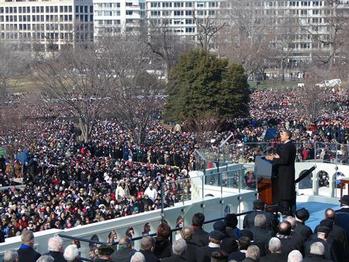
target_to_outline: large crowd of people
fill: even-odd
[[[198,156],[194,153],[195,149],[203,146],[197,144],[195,134],[180,130],[170,130],[162,125],[155,119],[147,131],[147,138],[143,144],[137,144],[131,138],[131,134],[112,120],[97,120],[88,143],[79,142],[75,126],[68,111],[60,110],[63,114],[56,116],[57,108],[44,110],[39,106],[26,109],[31,118],[21,129],[8,129],[5,134],[0,135],[0,146],[6,147],[9,154],[16,155],[16,158],[0,156],[0,182],[2,186],[12,185],[13,181],[21,181],[25,185],[21,187],[11,187],[0,192],[0,222],[2,239],[21,234],[23,229],[37,231],[52,228],[68,228],[160,208],[160,190],[164,193],[165,207],[190,197],[190,183],[188,179],[188,172],[194,169]],[[245,160],[253,161],[255,156],[264,151],[260,145],[250,145],[249,143],[264,142],[267,130],[271,128],[279,129],[285,127],[292,131],[295,142],[299,143],[298,159],[305,160],[317,157],[330,160],[333,156],[333,151],[326,143],[344,143],[341,147],[341,161],[346,163],[348,150],[346,144],[349,138],[348,113],[347,108],[348,102],[341,89],[329,90],[326,98],[333,106],[323,110],[323,115],[311,121],[299,108],[299,98],[293,90],[256,90],[251,94],[250,111],[250,118],[232,121],[230,131],[220,133],[209,133],[210,140],[206,141],[212,150],[216,149],[225,138],[232,135],[227,142],[230,160]],[[314,148],[314,142],[324,143],[320,151]],[[56,104],[51,107],[60,107]],[[275,142],[272,137],[270,141]]]
[[[237,214],[227,214],[224,219],[214,222],[210,232],[204,231],[205,217],[202,213],[193,214],[191,226],[182,226],[178,234],[174,235],[169,225],[164,221],[157,227],[156,236],[152,237],[147,230],[140,241],[139,250],[135,249],[133,241],[127,232],[116,242],[108,242],[104,244],[94,244],[90,246],[91,250],[89,260],[97,262],[105,261],[114,262],[177,262],[181,261],[196,262],[256,262],[260,261],[295,262],[345,262],[349,261],[348,237],[349,229],[346,225],[349,215],[349,195],[345,195],[340,199],[342,206],[340,210],[326,209],[323,218],[319,224],[313,229],[306,225],[310,215],[307,209],[303,208],[296,210],[295,214],[281,217],[277,212],[265,209],[264,203],[260,200],[254,201],[254,209],[246,214],[242,220],[240,229]],[[58,236],[54,236],[49,239],[47,253],[41,255],[33,249],[35,239],[32,231],[25,229],[21,235],[22,244],[17,251],[6,251],[4,257],[4,262],[36,262],[77,262],[81,259],[78,244],[74,243],[69,245],[64,248],[62,239]]]

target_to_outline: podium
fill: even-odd
[[[263,156],[257,156],[255,160],[255,168],[254,172],[256,177],[257,182],[258,198],[268,205],[272,205],[273,204],[272,193],[272,179],[271,181],[272,173],[272,163],[264,158]]]

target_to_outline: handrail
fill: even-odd
[[[86,239],[79,237],[75,237],[63,234],[58,234],[60,237],[74,240],[78,240],[84,242],[86,242],[94,244],[107,244],[109,243],[94,240]],[[204,222],[204,224],[207,224],[222,220],[225,218],[223,217],[219,218],[218,218],[210,220]],[[142,239],[145,236],[139,236],[131,239],[131,241],[134,241]],[[171,234],[182,229],[182,227],[178,227],[178,228],[171,229]],[[236,216],[240,216],[245,215],[250,212],[242,212],[244,213],[240,213],[236,214]],[[146,236],[152,236],[150,237],[156,236],[156,233],[151,233],[153,234],[149,234]],[[116,243],[110,244],[113,245],[118,245],[119,242],[114,242]]]

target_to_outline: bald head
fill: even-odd
[[[331,208],[327,208],[325,211],[325,217],[328,219],[334,220],[335,216],[335,211]]]
[[[296,226],[296,219],[292,216],[287,216],[285,220],[291,224],[291,228],[294,229]]]
[[[290,235],[291,231],[291,225],[288,221],[284,221],[280,223],[278,227],[278,230],[279,234],[284,235]]]

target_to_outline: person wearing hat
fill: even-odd
[[[234,260],[237,261],[241,261],[245,259],[246,257],[246,253],[248,248],[251,244],[251,238],[247,236],[241,236],[238,241],[238,250],[235,251],[230,254],[228,258],[228,261]]]
[[[342,207],[338,210],[336,210],[336,213],[339,212],[349,213],[349,195],[343,195],[340,200],[341,206]]]
[[[324,253],[324,257],[333,261],[343,261],[339,259],[341,255],[338,251],[338,244],[335,240],[331,239],[328,238],[329,234],[331,230],[330,225],[330,223],[327,223],[323,222],[321,226],[321,224],[316,228],[316,232],[311,239],[306,242],[304,246],[304,253],[305,257],[311,256],[310,255],[310,248],[313,243],[318,242],[322,243],[324,246],[325,251]]]
[[[96,260],[95,258],[95,262],[101,262],[108,261],[112,261],[111,258],[111,256],[114,251],[114,250],[111,245],[102,244],[102,245],[98,247],[98,254]]]
[[[300,236],[303,240],[304,241],[308,240],[313,233],[311,228],[306,225],[305,224],[309,217],[309,213],[307,209],[303,208],[299,209],[295,212],[296,225],[294,229],[294,232]]]
[[[221,250],[220,249],[220,245],[221,241],[225,238],[225,234],[219,231],[215,230],[214,230],[209,233],[209,241],[208,246],[198,248],[197,251],[197,261],[200,262],[210,262],[210,260],[212,252]]]

